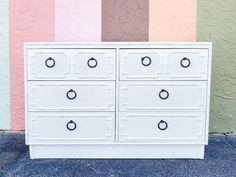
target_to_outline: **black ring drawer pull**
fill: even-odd
[[[159,92],[159,97],[164,100],[168,98],[169,96],[169,92],[167,90],[163,89]],[[163,94],[164,94],[164,95],[163,96]]]
[[[91,68],[95,68],[96,67],[98,63],[96,59],[92,57],[93,58],[91,58],[87,61],[87,65]]]
[[[149,66],[151,63],[151,58],[147,56],[143,57],[142,56],[141,61],[142,65],[147,66]]]
[[[77,93],[72,89],[70,89],[67,93],[66,95],[68,99],[72,100],[76,98],[77,97]]]
[[[180,61],[181,66],[184,68],[185,68],[189,67],[191,63],[190,59],[189,59],[185,57]]]
[[[49,58],[45,60],[45,65],[49,68],[51,68],[55,66],[55,60],[53,58],[49,57]]]
[[[166,123],[164,120],[161,120],[158,124],[158,128],[161,130],[166,130],[168,127],[167,121]]]
[[[66,124],[67,129],[71,131],[75,130],[77,126],[75,122],[71,120]]]

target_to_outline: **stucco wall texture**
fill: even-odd
[[[196,20],[197,0],[177,0],[173,1],[163,0],[149,0],[149,41],[185,41],[187,42],[196,40]]]
[[[213,0],[198,0],[197,23],[197,41],[213,41],[213,53],[212,72],[211,101],[210,124],[210,132],[236,132],[236,33],[236,0]]]
[[[26,0],[21,1],[15,0],[9,0],[9,37],[10,59],[10,93],[11,115],[11,127],[16,130],[24,129],[24,72],[23,47],[23,43],[29,41],[54,41],[54,1],[52,0],[43,1],[39,0],[32,0],[34,1]]]
[[[102,0],[102,37],[103,41],[148,41],[148,33],[149,25],[148,27],[149,19],[149,2],[146,0],[119,0],[121,1],[113,0]]]
[[[24,82],[23,73],[23,42],[36,41],[75,41],[79,42],[88,41],[190,41],[213,41],[213,67],[210,122],[210,132],[236,132],[236,49],[236,38],[234,34],[236,30],[236,0],[178,0],[174,1],[154,0],[57,0],[0,0],[0,64],[0,129],[24,130],[24,95],[23,86]]]
[[[9,129],[10,127],[10,94],[9,65],[9,22],[8,3],[9,2],[0,0],[0,128]]]
[[[55,41],[87,41],[85,42],[94,41],[101,41],[101,11],[102,7],[101,4],[101,0],[55,0],[55,4],[50,8],[55,8]]]

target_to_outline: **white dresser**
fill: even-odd
[[[208,142],[208,132],[210,96],[211,60],[212,43],[133,43],[104,43],[25,43],[25,108],[26,142],[30,147],[30,158],[37,158],[200,158],[204,158],[204,147]]]

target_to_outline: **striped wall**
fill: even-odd
[[[197,41],[210,41],[214,39],[216,43],[214,46],[223,45],[232,40],[229,35],[215,32],[220,28],[225,30],[229,29],[219,24],[223,21],[235,21],[235,0],[227,0],[227,4],[219,0],[160,0],[54,0],[0,0],[0,106],[0,129],[24,130],[24,94],[23,90],[24,82],[23,73],[24,69],[23,64],[23,42],[38,41],[75,41],[79,42],[86,41]],[[221,125],[219,119],[225,119],[224,114],[226,114],[226,121],[230,119],[233,124],[232,117],[236,116],[236,110],[232,107],[226,111],[222,108],[220,113],[215,110],[224,105],[219,105],[224,96],[225,104],[234,103],[235,99],[232,100],[228,99],[230,92],[230,86],[236,89],[235,82],[235,72],[231,67],[232,73],[227,73],[223,84],[232,84],[226,88],[222,87],[225,91],[222,96],[219,90],[213,88],[212,101],[213,99],[211,122],[210,131],[216,131],[227,132],[229,129],[236,132],[236,127],[232,125],[225,126]],[[215,68],[215,76],[213,70],[213,82],[216,86],[221,78]],[[220,20],[213,7],[218,8],[223,16]],[[218,61],[214,61],[219,64],[221,55],[217,53],[212,56],[218,57]],[[227,23],[232,30],[235,29],[235,23]],[[233,64],[236,60],[233,55],[229,55]],[[222,73],[228,69],[222,67]],[[224,10],[220,9],[221,5],[224,5]],[[230,19],[223,19],[224,15]],[[214,67],[220,67],[215,63]],[[216,39],[223,38],[223,41]],[[227,34],[231,34],[230,30]],[[233,42],[234,48],[236,44]],[[218,34],[222,35],[219,38]],[[217,27],[216,23],[219,23]]]
[[[11,121],[11,128],[15,130],[20,130],[24,129],[24,77],[23,46],[23,42],[34,41],[54,41],[54,4],[54,0],[9,0],[9,32],[10,66],[10,87]]]

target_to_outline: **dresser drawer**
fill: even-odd
[[[120,49],[120,79],[123,80],[207,80],[208,60],[208,49]]]
[[[164,74],[163,66],[163,60],[162,55],[159,50],[155,49],[121,49],[120,52],[120,79],[123,80],[146,80],[161,79],[163,74]]]
[[[64,113],[60,112],[54,113],[31,112],[28,113],[29,119],[29,143],[33,144],[36,143],[44,144],[53,143],[71,144],[80,142],[84,143],[85,142],[103,142],[101,143],[110,142],[114,142],[114,131],[115,113],[111,112],[107,113],[108,112],[100,113],[99,112],[93,113],[89,112],[85,113]]]
[[[79,81],[75,82],[69,81],[65,82],[57,81],[48,82],[48,81],[43,82],[37,81],[28,82],[28,110],[31,111],[60,111],[58,110],[65,111],[115,111],[115,82],[111,81]]]
[[[167,65],[166,72],[166,77],[171,80],[207,80],[208,72],[207,74],[208,68],[208,49],[169,49],[167,53],[168,53],[166,59],[166,67]]]
[[[205,120],[205,112],[190,112],[192,113],[184,112],[179,112],[173,113],[175,112],[161,113],[140,113],[122,112],[119,116],[119,142],[135,142],[160,143],[167,144],[202,143],[204,142]]]
[[[71,66],[72,64],[73,50],[67,49],[28,49],[26,54],[27,56],[27,69],[27,76],[28,80],[57,80],[64,79],[62,80],[68,79],[70,78],[72,73]]]
[[[28,63],[27,67],[28,73],[28,80],[115,80],[116,49],[31,49],[27,51],[28,59]]]
[[[153,81],[155,82],[147,81],[124,81],[120,82],[119,95],[120,95],[119,102],[119,111],[141,111],[164,110],[172,110],[205,111],[206,107],[206,92],[207,82],[203,81]]]
[[[80,49],[78,53],[75,55],[75,59],[74,72],[79,80],[93,80],[95,79],[98,80],[115,80],[115,76],[116,58],[116,50],[114,49]]]

